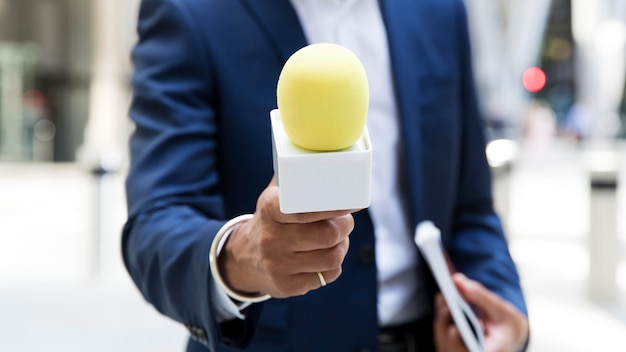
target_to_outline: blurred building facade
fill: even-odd
[[[129,96],[130,50],[136,38],[135,27],[139,0],[0,0],[0,161],[81,161],[90,165],[106,163],[106,160],[123,158],[125,143],[130,127],[126,118]],[[566,128],[572,105],[588,101],[601,102],[589,108],[598,120],[608,120],[617,106],[619,121],[624,117],[624,63],[616,59],[624,50],[626,0],[465,0],[468,8],[475,56],[475,71],[483,110],[490,125],[501,129],[500,133],[515,136],[523,132],[527,112],[534,100],[541,100],[554,111],[557,127]],[[531,92],[523,87],[521,78],[526,69],[537,66],[546,74],[545,88]]]
[[[0,161],[76,161],[77,153],[89,137],[88,122],[97,112],[94,107],[102,109],[102,105],[94,102],[118,100],[104,111],[115,131],[100,130],[93,139],[110,139],[113,134],[125,136],[120,124],[124,117],[113,115],[126,108],[124,99],[127,95],[127,85],[130,69],[129,50],[135,38],[134,27],[138,0],[0,0]],[[114,111],[112,106],[118,106],[120,111]]]

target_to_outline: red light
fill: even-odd
[[[522,83],[525,89],[529,91],[534,93],[539,91],[545,87],[546,81],[546,77],[545,73],[541,68],[535,67],[531,67],[524,71],[522,78]]]

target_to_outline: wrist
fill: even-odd
[[[264,301],[272,297],[265,294],[250,294],[238,292],[229,285],[227,283],[220,271],[219,255],[229,237],[238,225],[244,221],[251,219],[254,216],[250,214],[245,214],[232,219],[222,226],[212,241],[209,257],[211,274],[218,285],[230,298],[240,302],[244,302],[255,303]]]

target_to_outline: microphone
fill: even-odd
[[[284,214],[293,213],[365,208],[370,205],[372,147],[366,125],[369,103],[369,91],[367,78],[364,67],[356,55],[348,49],[337,44],[321,43],[306,46],[295,52],[286,62],[280,74],[277,86],[277,109],[270,111],[274,172],[277,177],[280,209]]]

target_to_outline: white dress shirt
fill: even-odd
[[[380,326],[395,325],[417,319],[428,311],[425,290],[418,286],[418,254],[413,241],[413,230],[409,224],[405,193],[401,187],[402,163],[398,116],[393,85],[386,32],[377,0],[290,0],[296,11],[309,43],[329,42],[339,44],[353,51],[364,65],[368,78],[370,93],[370,102],[367,124],[373,147],[373,165],[370,213],[374,226],[376,241],[376,261],[378,273],[378,316]],[[214,302],[219,318],[243,318],[237,307],[214,284],[213,297],[220,298],[218,302]]]

